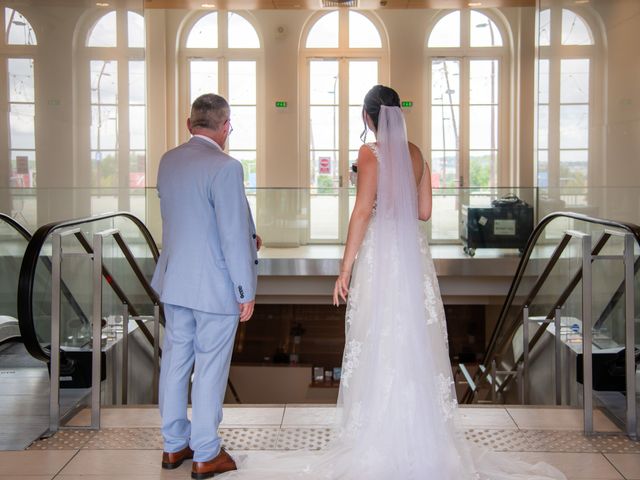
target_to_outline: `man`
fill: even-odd
[[[217,430],[222,417],[222,407],[238,320],[243,322],[252,317],[257,280],[257,249],[260,245],[244,191],[242,164],[222,151],[231,130],[229,105],[223,97],[206,93],[194,100],[187,126],[193,136],[188,142],[166,153],[160,161],[157,186],[163,223],[163,247],[152,282],[164,305],[166,321],[160,380],[160,406],[164,444],[162,467],[168,469],[178,468],[185,459],[193,458],[192,479],[209,478],[218,473],[237,469],[233,459],[222,449]],[[192,390],[192,423],[187,418],[188,381],[195,360],[195,372]]]

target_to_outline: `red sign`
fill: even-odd
[[[22,175],[28,175],[29,173],[28,157],[26,156],[16,156],[16,173]]]
[[[319,173],[322,174],[331,174],[331,158],[329,157],[319,157]]]

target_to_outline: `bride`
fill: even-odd
[[[357,194],[340,271],[334,290],[334,304],[347,299],[346,339],[337,409],[336,439],[322,452],[297,452],[250,454],[238,462],[238,471],[221,475],[225,479],[301,479],[366,480],[565,479],[561,472],[546,464],[531,465],[504,459],[490,453],[477,451],[454,426],[457,404],[449,359],[445,318],[436,275],[425,233],[419,222],[430,219],[432,204],[430,174],[419,149],[407,141],[406,128],[398,94],[390,88],[378,84],[364,98],[363,117],[368,128],[375,133],[377,142],[363,145],[358,154]]]

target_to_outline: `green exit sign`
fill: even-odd
[[[409,108],[413,107],[413,101],[402,101],[401,104],[402,107],[405,108]]]
[[[275,103],[275,107],[278,108],[287,108],[287,102],[285,101],[276,101]]]

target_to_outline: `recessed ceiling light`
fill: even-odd
[[[477,7],[482,6],[482,3],[480,2],[469,2],[468,5],[470,7]]]
[[[201,4],[201,7],[204,8],[215,8],[216,6],[215,4],[205,3]]]
[[[585,4],[589,3],[589,0],[575,0],[575,4]]]
[[[111,4],[104,2],[98,2],[97,1],[96,6],[101,7],[107,7]]]

